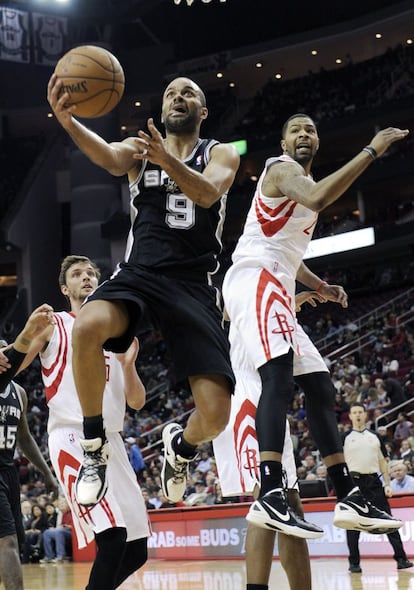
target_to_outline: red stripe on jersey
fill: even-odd
[[[263,269],[260,275],[256,298],[256,313],[260,336],[267,360],[272,358],[270,349],[270,345],[268,335],[268,327],[269,311],[273,303],[277,301],[282,304],[288,314],[296,325],[296,320],[291,307],[292,301],[286,290],[280,281],[275,278],[271,273]],[[285,341],[289,340],[290,345],[293,345],[293,340],[289,331],[281,331]],[[276,292],[273,288],[266,301],[264,300],[266,288],[270,284],[276,288]],[[263,325],[261,312],[265,303],[264,318],[265,323]]]
[[[236,416],[233,429],[234,435],[234,449],[235,447],[242,491],[246,491],[242,474],[243,467],[242,464],[242,452],[244,443],[249,436],[256,438],[256,434],[255,427],[249,424],[244,428],[240,442],[238,443],[238,437],[241,426],[246,417],[251,417],[253,422],[255,421],[256,411],[255,405],[249,400],[245,400]],[[258,479],[257,464],[253,468]],[[246,460],[249,462],[250,458],[246,456]]]
[[[56,324],[59,334],[59,346],[57,356],[55,361],[49,368],[45,368],[42,364],[42,372],[47,379],[60,362],[60,366],[56,376],[51,384],[45,387],[46,397],[47,404],[57,392],[62,380],[64,371],[67,365],[68,343],[69,338],[68,338],[62,318],[55,314]]]
[[[291,217],[298,203],[287,198],[276,208],[270,208],[265,204],[259,191],[258,190],[255,206],[256,216],[262,230],[266,237],[271,237],[281,230],[284,227]],[[262,212],[272,217],[271,219],[267,219]]]
[[[106,513],[108,518],[112,528],[116,526],[116,521],[113,513],[105,497],[98,503],[105,512]]]

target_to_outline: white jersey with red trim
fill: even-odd
[[[75,319],[74,313],[66,312],[58,312],[54,314],[56,323],[52,336],[46,349],[40,355],[42,375],[46,393],[46,399],[49,409],[48,432],[63,425],[82,425],[83,417],[74,381],[72,366],[72,330]],[[105,351],[106,381],[103,402],[103,410],[104,424],[107,431],[122,432],[125,412],[125,403],[120,403],[121,399],[125,400],[123,371],[120,364],[117,360],[114,353]]]
[[[290,156],[283,155],[278,157],[269,158],[259,179],[249,212],[246,221],[244,229],[233,254],[233,263],[237,265],[257,261],[261,267],[267,268],[271,273],[285,273],[294,280],[298,269],[314,230],[317,220],[317,214],[313,211],[288,197],[267,197],[262,194],[262,186],[264,178],[269,168],[279,162],[295,162]]]
[[[275,165],[279,162],[294,162],[288,155],[268,159],[258,182],[256,191],[247,218],[244,230],[233,254],[233,264],[227,272],[223,282],[223,295],[227,312],[231,321],[242,335],[246,351],[253,366],[257,368],[271,359],[286,354],[290,347],[299,357],[302,353],[295,310],[295,295],[296,275],[317,221],[317,214],[308,208],[286,197],[269,198],[262,195],[263,180],[270,166]]]

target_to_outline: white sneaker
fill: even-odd
[[[100,502],[107,490],[107,467],[110,451],[108,442],[99,438],[91,439],[79,440],[84,452],[84,459],[77,476],[75,484],[75,493],[77,501],[80,505],[87,506],[92,506]]]
[[[162,437],[164,445],[164,459],[161,474],[161,480],[163,493],[170,502],[175,503],[181,501],[184,495],[186,488],[186,482],[188,470],[188,466],[192,459],[188,459],[176,454],[172,446],[172,440],[184,431],[178,423],[170,423],[164,428]]]

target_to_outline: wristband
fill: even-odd
[[[372,160],[375,160],[377,157],[377,153],[375,149],[371,146],[370,145],[366,146],[361,150],[367,152],[370,156]]]
[[[8,358],[9,364],[12,366],[4,372],[5,373],[0,374],[0,392],[4,391],[6,387],[16,374],[19,368],[26,356],[26,353],[22,353],[16,350],[12,346],[12,348],[4,353]]]
[[[315,290],[315,291],[319,293],[321,288],[324,286],[325,286],[329,284],[325,281],[321,281]]]

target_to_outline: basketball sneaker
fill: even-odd
[[[261,528],[270,529],[296,537],[313,539],[322,537],[324,533],[322,529],[315,525],[304,520],[294,512],[292,508],[288,505],[285,492],[282,488],[277,488],[267,493],[253,502],[246,517],[247,521]]]
[[[377,508],[365,499],[358,488],[354,488],[343,500],[337,502],[335,509],[333,522],[335,526],[349,530],[353,530],[370,532],[374,534],[386,534],[400,528],[403,523],[399,520],[394,518],[387,513]]]
[[[161,481],[163,493],[170,502],[175,503],[181,501],[185,493],[187,482],[186,482],[189,464],[193,459],[184,458],[175,453],[172,444],[174,439],[176,439],[183,431],[182,427],[176,423],[170,423],[164,428],[162,437],[164,445],[164,459],[161,474]]]
[[[110,454],[108,442],[99,438],[80,440],[80,443],[84,451],[84,460],[79,470],[75,484],[75,493],[77,501],[80,505],[87,506],[92,506],[100,502],[107,490],[107,466]]]

